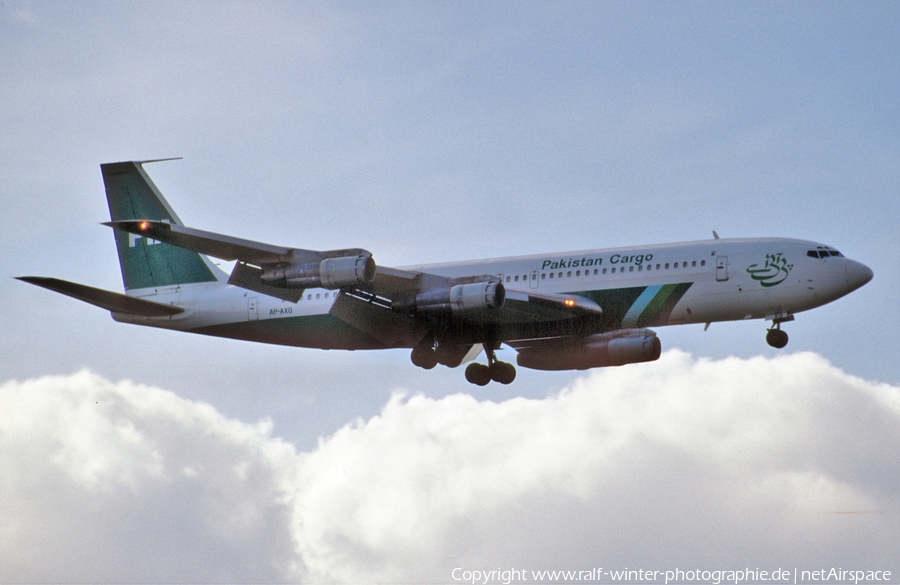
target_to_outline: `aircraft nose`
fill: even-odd
[[[845,276],[847,284],[854,290],[861,287],[870,281],[873,277],[873,271],[862,263],[851,260],[847,260],[845,267]]]

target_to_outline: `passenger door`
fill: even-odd
[[[727,256],[719,256],[716,260],[716,280],[719,282],[723,282],[728,280],[727,263]]]

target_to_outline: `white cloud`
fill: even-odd
[[[267,423],[249,425],[223,417],[207,404],[192,403],[166,391],[126,382],[114,384],[85,371],[71,376],[5,383],[0,388],[0,547],[0,582],[200,581],[257,581],[280,576],[281,563],[288,558],[286,511],[280,479],[297,459],[292,446],[269,436]]]
[[[420,395],[395,395],[379,416],[344,427],[305,454],[271,435],[266,421],[251,425],[223,417],[209,405],[187,401],[169,392],[125,382],[114,384],[88,373],[0,385],[0,540],[2,581],[109,580],[375,582],[447,582],[454,567],[548,569],[617,568],[817,568],[821,565],[895,570],[900,506],[896,445],[900,444],[900,388],[852,378],[813,354],[713,361],[669,351],[657,363],[594,371],[557,396],[492,403],[461,394],[437,400]]]

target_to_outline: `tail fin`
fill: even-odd
[[[126,291],[136,289],[165,287],[181,284],[219,281],[218,271],[206,257],[188,250],[114,229],[121,270]],[[100,164],[112,221],[143,219],[162,221],[182,226],[178,217],[144,170],[142,164],[149,161],[132,161],[115,163]]]

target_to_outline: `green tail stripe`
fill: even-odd
[[[201,282],[215,282],[217,279],[204,259],[194,252],[115,229],[116,243],[125,289],[154,288]],[[159,220],[178,224],[182,223],[138,162],[132,162],[101,164],[111,221],[140,219]]]

